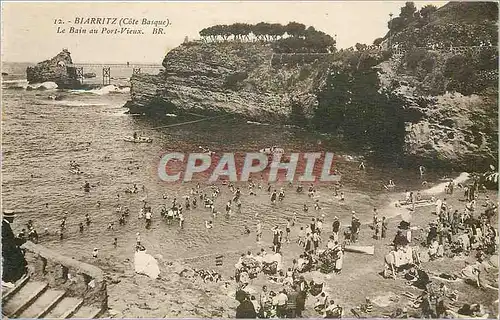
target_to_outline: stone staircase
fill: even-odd
[[[90,319],[98,317],[102,310],[96,307],[83,306],[84,300],[81,298],[66,296],[66,291],[49,288],[48,282],[32,280],[29,274],[18,281],[13,288],[7,290],[3,289],[2,306],[2,313],[4,317],[11,318],[38,318],[61,319],[71,318]]]

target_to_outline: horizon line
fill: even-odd
[[[120,64],[127,65],[127,62],[121,62],[117,61],[113,62],[107,61],[109,62],[101,62],[83,61],[81,62],[73,62],[73,64],[103,64],[101,65],[110,64]],[[1,63],[14,63],[33,64],[37,64],[44,61],[52,59],[50,58],[51,59],[47,59],[40,61],[36,62],[28,61],[10,61],[2,60]],[[162,65],[161,61],[160,63],[156,62],[133,62],[129,61],[130,66],[131,65],[156,65],[160,66]]]

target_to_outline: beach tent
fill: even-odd
[[[282,258],[281,254],[277,253],[273,254],[268,254],[263,257],[263,261],[267,263],[277,262],[277,271],[282,270]]]
[[[401,215],[402,220],[407,223],[411,222],[412,218],[412,216],[410,212],[403,212]]]
[[[134,258],[134,262],[135,272],[139,274],[143,274],[148,276],[154,279],[158,278],[160,271],[158,263],[154,257],[148,254],[144,251],[136,251]]]

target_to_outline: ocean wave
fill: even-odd
[[[253,121],[248,121],[245,123],[249,124],[260,125],[266,125],[266,126],[270,124],[268,123],[264,123]]]
[[[55,82],[47,81],[47,82],[31,84],[27,85],[26,90],[54,90],[58,88],[58,86]]]
[[[99,95],[114,94],[118,94],[129,93],[130,91],[130,87],[125,87],[121,88],[115,85],[109,85],[99,89],[83,90],[72,90],[69,92],[78,93],[87,93]]]
[[[2,80],[2,88],[5,89],[21,89],[23,90],[27,88],[28,84],[28,83],[27,79],[23,79],[19,80]]]
[[[95,103],[79,101],[53,101],[55,102],[51,104],[63,105],[66,106],[75,107],[94,106],[104,106],[107,104],[101,103]]]
[[[55,90],[59,87],[58,86],[55,82],[46,82],[40,83],[28,84],[28,81],[24,79],[20,80],[12,80],[2,81],[2,88],[5,89],[14,89],[35,90]]]
[[[2,80],[2,84],[20,83],[26,83],[26,85],[28,84],[28,80],[26,79],[18,79],[16,80]]]

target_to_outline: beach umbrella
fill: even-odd
[[[310,278],[316,283],[320,284],[325,282],[325,275],[322,273],[318,271],[312,271],[310,274]]]
[[[412,216],[410,212],[403,212],[401,215],[402,220],[406,222],[410,222],[412,218]]]

